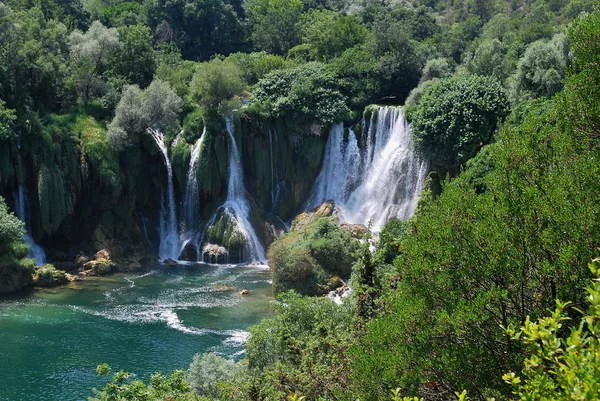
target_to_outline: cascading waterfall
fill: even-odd
[[[250,206],[245,196],[245,189],[243,181],[243,172],[240,155],[237,146],[234,135],[234,125],[233,116],[227,116],[226,121],[226,129],[230,139],[229,162],[229,175],[227,197],[225,202],[214,214],[209,225],[214,224],[217,214],[221,209],[236,226],[236,229],[243,235],[247,242],[247,248],[250,257],[250,261],[256,263],[266,263],[266,258],[264,249],[255,232],[249,220],[250,212]]]
[[[379,231],[388,219],[395,217],[406,220],[413,214],[428,171],[428,165],[416,155],[409,126],[400,107],[379,107],[376,119],[373,112],[363,151],[359,150],[354,133],[350,129],[347,141],[345,141],[341,124],[335,125],[332,129],[326,147],[323,168],[313,187],[306,209],[314,208],[327,200],[334,200],[341,209],[345,220],[351,223],[367,225],[371,221],[373,231]]]
[[[183,204],[183,211],[184,217],[182,230],[184,238],[183,239],[182,250],[190,241],[196,249],[196,255],[201,255],[200,248],[198,231],[199,219],[199,190],[197,178],[198,174],[198,166],[202,145],[206,132],[206,126],[201,136],[197,141],[192,149]]]
[[[27,194],[24,185],[21,184],[13,194],[15,205],[15,211],[18,218],[25,224],[26,232],[23,236],[24,241],[29,245],[30,251],[27,256],[30,258],[35,259],[36,266],[43,266],[46,262],[46,257],[44,249],[40,245],[36,244],[31,235],[29,217],[27,213],[26,204]]]
[[[180,243],[180,239],[177,225],[177,221],[175,200],[172,169],[171,162],[168,155],[168,150],[164,140],[164,135],[162,132],[149,128],[148,131],[153,137],[162,153],[167,173],[167,187],[165,191],[163,188],[163,193],[161,197],[161,204],[159,228],[160,245],[159,246],[159,258],[163,260],[168,259],[178,259],[181,250]]]
[[[346,142],[344,140],[344,130],[342,124],[340,123],[334,125],[331,130],[325,150],[322,169],[313,186],[313,189],[306,205],[307,210],[318,206],[323,202],[327,200],[332,200],[340,205],[345,202],[352,191],[356,186],[360,179],[359,171],[362,159],[355,134],[350,128],[348,131],[348,138]]]

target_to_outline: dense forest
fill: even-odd
[[[0,3],[0,293],[63,283],[77,270],[92,275],[133,270],[159,259],[221,262],[268,261],[273,279],[274,315],[251,328],[245,358],[236,363],[211,353],[195,356],[188,369],[155,375],[145,382],[123,371],[113,374],[107,364],[98,365],[97,373],[108,378],[105,388],[90,390],[91,400],[397,400],[539,400],[600,400],[599,302],[600,190],[600,4],[592,0],[403,0],[383,1],[323,0],[5,0]],[[339,224],[333,201],[307,212],[305,205],[326,156],[326,142],[338,126],[344,141],[355,132],[361,145],[383,111],[382,105],[402,106],[419,157],[426,161],[428,174],[412,218],[392,218],[381,228]],[[247,215],[256,239],[232,229],[233,218],[221,204]],[[177,213],[188,237],[172,245],[167,234]],[[337,303],[322,295],[344,286],[348,282],[353,294]],[[43,245],[49,262],[36,260],[34,248]],[[197,194],[193,214],[185,207],[190,192]],[[241,185],[232,184],[237,160]]]

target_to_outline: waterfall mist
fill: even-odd
[[[348,138],[344,141],[344,130],[341,124],[337,124],[332,127],[328,141],[326,145],[322,170],[315,183],[305,208],[307,210],[318,206],[326,200],[333,200],[340,207],[347,222],[366,225],[371,222],[373,231],[379,231],[390,218],[408,219],[413,214],[428,171],[427,163],[416,155],[409,126],[400,107],[380,107],[372,116],[364,141],[364,146],[360,150],[355,133],[349,128]]]

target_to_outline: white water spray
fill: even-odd
[[[235,225],[237,230],[243,235],[247,242],[247,249],[249,253],[250,261],[254,263],[266,263],[266,258],[264,249],[253,228],[249,220],[250,212],[250,206],[245,196],[245,189],[243,181],[243,173],[240,156],[234,136],[234,122],[232,116],[227,116],[226,121],[226,129],[230,139],[229,162],[229,175],[227,197],[225,202],[215,213],[211,220],[214,225],[216,215],[222,208],[228,217]]]
[[[198,165],[202,146],[206,132],[206,128],[204,128],[203,133],[192,148],[191,157],[188,171],[186,188],[184,197],[183,208],[184,218],[182,230],[184,237],[182,247],[183,249],[187,244],[192,243],[196,250],[196,256],[201,254],[198,235],[199,215],[199,189],[197,177],[198,175]]]
[[[167,173],[167,188],[163,192],[161,199],[161,204],[159,234],[160,238],[159,253],[159,258],[163,260],[168,258],[173,259],[178,259],[180,252],[180,239],[177,226],[177,221],[172,169],[171,162],[168,155],[168,150],[164,140],[164,135],[162,132],[149,128],[148,131],[154,139],[162,153]]]
[[[31,231],[26,206],[26,202],[27,194],[24,185],[21,184],[13,194],[16,215],[21,221],[25,223],[26,232],[23,236],[24,241],[29,245],[30,251],[27,256],[30,258],[35,259],[36,266],[43,266],[46,262],[46,257],[44,249],[40,245],[36,244],[31,235]]]
[[[350,129],[347,141],[343,139],[343,129],[340,124],[333,126],[326,147],[322,170],[314,185],[306,209],[310,209],[316,207],[326,200],[334,200],[341,209],[345,220],[357,224],[367,224],[371,222],[373,231],[380,231],[387,220],[394,217],[406,219],[412,216],[427,174],[428,167],[426,162],[419,159],[415,152],[409,126],[400,107],[379,107],[376,119],[372,116],[366,140],[366,145],[362,151],[358,150],[355,134]]]

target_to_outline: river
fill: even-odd
[[[91,396],[93,387],[101,388],[108,379],[96,376],[95,369],[99,363],[108,363],[114,372],[123,369],[145,380],[156,371],[168,372],[178,368],[187,368],[195,353],[214,352],[229,359],[240,360],[244,355],[248,327],[271,315],[270,306],[272,299],[269,271],[264,267],[194,264],[171,268],[159,267],[132,274],[118,274],[107,277],[86,278],[62,287],[36,290],[0,298],[0,401],[79,401]],[[239,292],[242,288],[250,291],[249,296],[242,296]]]

